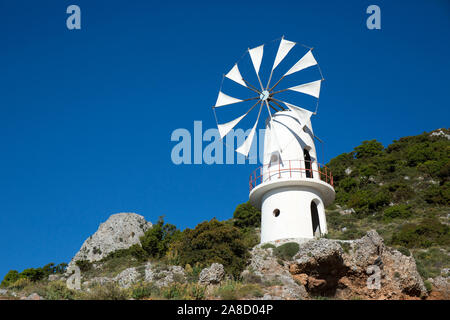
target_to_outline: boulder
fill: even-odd
[[[19,299],[24,300],[45,300],[44,298],[40,296],[36,293],[33,293],[28,296],[26,297],[22,297]]]
[[[127,288],[131,286],[133,284],[139,279],[140,275],[136,268],[128,268],[119,273],[114,279],[113,277],[113,281],[118,283],[119,286],[123,288]]]
[[[327,239],[312,240],[300,245],[299,252],[294,256],[295,262],[290,264],[289,271],[298,282],[305,286],[309,294],[329,296],[337,298],[348,299],[355,297],[366,299],[419,299],[427,296],[427,291],[417,270],[414,258],[406,256],[398,251],[385,246],[381,237],[373,229],[360,239],[351,241],[343,241]]]
[[[200,272],[199,279],[198,283],[201,284],[207,285],[212,284],[217,284],[221,282],[224,278],[225,277],[225,273],[224,266],[221,264],[217,263],[213,263],[209,268],[205,268]]]
[[[304,286],[290,275],[287,265],[283,265],[279,263],[278,258],[274,256],[272,248],[263,249],[259,246],[255,246],[251,251],[251,256],[250,263],[241,275],[245,282],[251,279],[251,282],[258,282],[263,284],[262,288],[264,295],[262,299],[265,300],[269,299],[272,300],[291,300],[306,299],[308,296],[307,292]]]
[[[145,266],[145,274],[144,281],[148,282],[152,282],[159,287],[163,287],[167,286],[172,283],[177,282],[182,283],[186,282],[186,273],[183,267],[177,266],[171,266],[153,264],[149,262]]]
[[[143,216],[133,213],[118,213],[110,216],[107,221],[101,224],[96,232],[87,239],[85,241],[80,249],[69,264],[68,268],[72,266],[77,260],[86,260],[92,262],[100,260],[107,256],[110,253],[120,249],[126,249],[134,244],[139,243],[139,239],[148,229],[152,227],[151,223],[146,221]]]

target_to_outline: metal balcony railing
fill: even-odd
[[[250,176],[249,184],[250,191],[260,184],[266,182],[273,181],[279,179],[302,179],[307,178],[314,179],[318,179],[329,184],[333,187],[333,177],[331,171],[325,166],[315,161],[299,160],[285,160],[276,164],[266,165],[261,166],[254,170]]]

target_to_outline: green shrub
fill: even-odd
[[[129,296],[127,290],[121,289],[116,283],[108,282],[102,285],[97,284],[92,287],[89,292],[80,292],[78,298],[84,300],[125,300],[129,299]]]
[[[358,159],[369,158],[380,155],[382,154],[384,149],[383,145],[379,142],[375,140],[371,140],[369,141],[363,141],[361,145],[357,147],[354,148],[355,152],[355,157]]]
[[[443,251],[437,247],[433,247],[426,250],[418,250],[414,252],[414,257],[416,261],[417,269],[419,273],[423,279],[433,278],[439,276],[443,268],[450,268],[450,257],[447,252]]]
[[[45,291],[44,298],[48,300],[70,300],[74,299],[74,292],[67,288],[66,283],[62,281],[54,281],[52,282],[51,282],[46,286]]]
[[[411,217],[411,208],[409,205],[403,204],[398,204],[400,205],[395,205],[391,207],[385,208],[383,216],[383,220],[387,221],[391,221],[393,219],[400,218],[404,219],[409,217],[410,215]]]
[[[140,239],[143,251],[144,249],[150,257],[159,258],[164,257],[168,250],[171,243],[180,235],[180,231],[173,225],[164,223],[163,217],[160,217],[157,223],[155,224],[148,230],[145,233]]]
[[[20,277],[19,272],[15,270],[10,270],[5,276],[0,285],[0,287],[8,287],[18,280]]]
[[[299,249],[299,244],[295,242],[288,242],[275,248],[274,251],[275,256],[283,260],[292,260],[293,256],[298,253]]]
[[[399,248],[395,248],[404,255],[406,256],[410,256],[411,254],[411,252],[409,251],[410,250],[404,247],[397,247]]]
[[[87,272],[91,270],[93,266],[91,262],[87,260],[77,260],[75,263],[79,268],[81,272]]]
[[[267,243],[261,246],[262,249],[266,249],[270,248],[275,249],[276,247],[276,246],[270,243]]]
[[[247,202],[243,204],[238,205],[233,215],[233,222],[236,227],[241,228],[253,228],[260,227],[261,221],[261,212],[257,209]]]
[[[394,233],[391,240],[391,244],[403,246],[410,248],[427,248],[433,245],[450,245],[450,226],[443,224],[436,218],[424,218],[420,224],[409,223],[402,225],[398,231]]]
[[[227,272],[232,275],[238,277],[240,273],[244,268],[249,256],[248,249],[245,245],[243,239],[243,233],[237,228],[229,224],[217,221],[215,218],[210,221],[206,221],[197,225],[194,229],[189,229],[184,230],[178,240],[174,244],[172,250],[177,252],[177,261],[179,265],[184,265],[189,264],[194,266],[197,262],[201,267],[205,267],[215,262],[223,264]]]
[[[141,283],[134,285],[131,289],[131,297],[134,299],[139,300],[144,298],[148,298],[152,296],[157,296],[161,293],[160,292],[159,288],[152,283]]]
[[[426,280],[424,282],[425,287],[429,294],[432,290],[432,285],[430,281]]]

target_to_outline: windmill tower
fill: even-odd
[[[314,141],[316,137],[312,131],[311,116],[317,113],[318,100],[323,79],[322,74],[311,48],[287,71],[283,73],[278,81],[271,87],[270,83],[276,69],[297,43],[281,39],[266,86],[261,85],[260,70],[263,55],[264,45],[248,50],[249,57],[256,72],[259,88],[252,85],[242,77],[237,63],[224,77],[254,92],[258,96],[245,99],[238,99],[225,94],[220,90],[216,104],[213,108],[217,119],[218,108],[253,101],[247,112],[232,120],[218,125],[221,138],[225,136],[253,110],[259,105],[256,120],[244,142],[235,151],[248,157],[262,110],[266,108],[268,115],[265,126],[263,164],[251,174],[249,183],[250,191],[249,197],[250,203],[261,210],[261,243],[291,238],[310,238],[319,237],[327,233],[325,206],[333,202],[335,197],[331,172],[325,167],[317,162],[317,154]],[[304,70],[316,68],[322,78],[320,79],[282,89],[276,89],[283,79]],[[284,101],[282,93],[295,92],[316,100],[316,110],[313,112]]]

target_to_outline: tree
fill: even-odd
[[[193,229],[187,229],[183,231],[179,238],[174,244],[172,249],[176,251],[178,255],[178,263],[183,266],[187,264],[194,265],[198,263],[201,267],[205,267],[215,262],[223,264],[227,272],[237,278],[244,268],[249,255],[248,250],[243,241],[243,233],[236,227],[227,223],[221,222],[214,218],[210,221],[206,221],[199,224]]]
[[[363,141],[361,145],[354,148],[355,152],[355,157],[358,159],[368,158],[376,156],[381,155],[384,149],[383,145],[379,142],[375,140],[372,140],[368,141]]]
[[[168,249],[171,242],[176,239],[180,232],[174,225],[170,224],[165,224],[163,217],[159,217],[158,221],[153,227],[146,231],[144,235],[140,239],[142,247],[147,253],[149,256],[157,258],[163,257],[166,253]]]
[[[2,287],[7,287],[14,283],[15,282],[20,278],[19,272],[16,270],[10,270],[5,276],[3,280],[0,285]]]
[[[261,223],[261,212],[257,209],[247,202],[242,204],[238,205],[233,215],[234,221],[234,226],[241,228],[253,228],[260,227]]]

